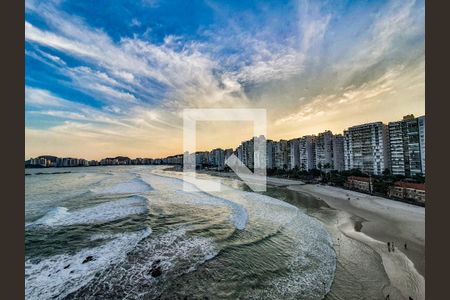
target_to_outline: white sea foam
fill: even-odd
[[[99,194],[111,194],[134,193],[144,193],[152,191],[153,189],[151,185],[139,178],[135,178],[129,181],[120,183],[110,187],[105,187],[95,188],[91,190],[93,192]]]
[[[80,224],[87,224],[108,222],[126,217],[132,215],[145,213],[148,209],[148,201],[146,198],[139,196],[133,196],[128,198],[102,203],[97,205],[76,210],[70,211],[64,207],[55,207],[42,217],[34,222],[27,225],[30,226],[35,226],[39,225],[44,226],[66,226]]]
[[[212,239],[200,237],[189,237],[185,228],[180,228],[164,234],[158,237],[146,239],[139,243],[129,255],[133,258],[128,262],[124,262],[102,272],[98,278],[74,294],[74,298],[83,298],[92,295],[102,298],[120,298],[133,299],[142,298],[146,293],[155,296],[162,291],[160,282],[168,278],[172,280],[176,277],[193,271],[201,264],[217,255],[218,251]],[[157,266],[162,273],[157,277],[153,277],[151,271]]]
[[[126,258],[128,252],[132,250],[143,239],[151,234],[151,229],[148,228],[138,232],[118,234],[110,237],[113,239],[100,246],[82,250],[72,255],[66,254],[49,257],[36,262],[28,259],[25,263],[25,295],[26,299],[61,299],[85,285],[92,280],[97,272],[107,269],[110,266],[118,263]],[[87,257],[93,257],[90,261],[83,263]]]
[[[141,176],[145,181],[155,188],[154,192],[150,193],[149,197],[152,198],[152,196],[159,197],[164,197],[165,201],[169,201],[191,205],[203,205],[222,206],[226,206],[231,209],[230,221],[234,224],[237,229],[242,230],[244,229],[248,221],[248,216],[245,207],[233,201],[230,201],[224,198],[214,196],[195,189],[193,185],[192,192],[187,192],[183,190],[183,181],[179,179],[156,175]]]
[[[330,290],[334,277],[336,266],[336,256],[330,235],[318,221],[308,216],[295,206],[280,200],[267,196],[251,192],[247,192],[222,184],[220,192],[212,192],[210,198],[221,199],[239,206],[245,210],[251,223],[266,224],[266,232],[279,230],[293,242],[295,250],[286,267],[288,271],[285,275],[270,280],[266,287],[248,296],[257,299],[265,298],[278,299],[282,297],[293,298],[300,296],[304,299],[315,299],[323,297]],[[206,179],[216,180],[216,178],[206,175],[198,175]]]
[[[293,239],[297,253],[291,257],[288,267],[290,271],[287,276],[281,276],[270,283],[278,295],[302,295],[302,299],[316,299],[324,296],[330,291],[336,268],[336,255],[332,245],[332,240],[329,234],[318,221],[300,212],[298,217],[294,221],[284,228]]]
[[[157,296],[166,281],[194,270],[205,261],[215,257],[219,251],[212,239],[188,236],[185,229],[182,228],[157,237],[135,242],[106,234],[91,236],[92,241],[111,240],[104,245],[117,241],[115,245],[108,246],[116,252],[112,259],[103,248],[97,247],[99,258],[82,265],[83,260],[88,256],[95,256],[87,253],[87,249],[73,255],[58,255],[35,264],[26,261],[26,296],[30,299],[57,297],[62,298],[75,291],[74,298],[84,298],[95,295],[101,298],[141,298],[147,293]],[[277,299],[282,298],[295,298],[302,294],[302,299],[316,299],[321,297],[329,290],[334,276],[335,264],[335,255],[330,237],[324,228],[315,220],[305,215],[297,208],[289,204],[270,197],[226,187],[221,192],[208,194],[200,191],[190,192],[183,191],[183,183],[180,179],[150,174],[139,174],[139,178],[155,189],[147,194],[150,200],[166,203],[206,206],[227,206],[230,211],[230,220],[237,229],[243,230],[241,236],[243,243],[248,242],[244,236],[248,231],[250,236],[259,235],[259,231],[252,231],[255,225],[263,229],[264,233],[279,232],[286,236],[295,250],[288,261],[287,273],[270,279],[258,293],[249,290],[248,297]],[[100,205],[73,211],[59,207],[40,219],[40,223],[51,226],[69,224],[103,222],[102,220],[121,218],[129,215],[130,203],[125,203],[110,207]],[[123,187],[130,182],[107,189],[102,192],[122,193],[133,189]],[[132,197],[102,204],[109,205],[115,202],[132,199],[132,206],[141,207],[139,199],[148,205],[146,199]],[[155,263],[161,269],[161,276],[153,277],[151,273]],[[70,261],[76,260],[74,272],[70,273],[72,265],[64,269]],[[90,263],[94,267],[94,271],[84,270]],[[69,275],[61,273],[68,270]],[[93,211],[100,217],[95,217]],[[125,260],[127,252],[129,259]],[[64,275],[59,279],[58,274]]]
[[[284,270],[275,277],[269,279],[265,282],[262,282],[260,287],[247,291],[243,298],[248,299],[306,299],[310,300],[317,299],[322,299],[330,290],[334,278],[336,267],[336,255],[332,245],[332,240],[328,233],[318,221],[306,215],[299,210],[297,217],[293,218],[282,227],[279,233],[289,238],[290,249],[289,251],[290,255],[289,259],[280,263],[279,267]]]

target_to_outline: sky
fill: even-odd
[[[25,7],[25,158],[47,155],[79,157],[90,159],[121,155],[132,157],[159,157],[182,153],[183,133],[182,111],[187,108],[263,108],[267,110],[267,137],[275,140],[295,138],[328,130],[338,133],[351,126],[368,122],[400,120],[405,114],[425,115],[425,46],[424,1],[232,1],[137,0],[131,1],[43,1],[27,0]],[[251,122],[200,122],[197,127],[197,150],[237,147],[241,141],[251,138],[253,128]]]

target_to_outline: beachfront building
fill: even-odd
[[[333,136],[333,169],[339,171],[343,171],[344,169],[344,139],[343,135],[339,134]]]
[[[289,145],[289,169],[293,169],[301,167],[300,166],[300,155],[299,146],[300,138],[296,138],[298,139],[293,139],[288,141]]]
[[[266,143],[266,168],[269,169],[273,169],[274,167],[274,141],[270,140],[267,140]]]
[[[416,118],[412,115],[407,115],[400,121],[388,123],[389,137],[391,170],[393,175],[401,175],[409,177],[420,174],[425,174],[425,121],[424,116]]]
[[[406,166],[410,164],[404,160],[408,158],[405,154],[407,148],[406,144],[406,139],[404,139],[405,133],[405,123],[401,121],[396,122],[391,122],[388,124],[390,149],[390,156],[391,170],[392,174],[397,175],[406,175]]]
[[[371,177],[367,177],[349,176],[344,184],[345,187],[349,189],[370,193],[373,191],[373,180]]]
[[[237,156],[239,160],[243,161],[243,146],[241,142],[241,145],[238,146],[235,151],[235,155]]]
[[[381,122],[375,122],[351,127],[344,131],[344,164],[345,170],[358,169],[365,173],[370,174],[381,175],[386,168],[389,168],[388,149],[388,143],[387,126]]]
[[[35,167],[46,167],[47,165],[47,160],[45,158],[41,158],[37,157],[39,158],[29,158],[31,159],[27,161],[26,164]]]
[[[251,140],[245,141],[242,144],[242,161],[248,168],[252,169],[254,166],[254,142],[252,138]]]
[[[195,152],[195,159],[196,167],[198,168],[202,168],[208,165],[209,164],[208,159],[209,161],[209,153],[206,151],[197,151],[199,152]]]
[[[333,167],[333,136],[332,132],[328,130],[322,133],[319,133],[316,139],[315,144],[315,160],[316,168],[320,170],[331,170]]]
[[[425,171],[425,116],[421,116],[416,119],[418,120],[419,134],[420,151],[421,159],[421,167],[422,173],[424,176],[426,172]]]
[[[176,155],[170,156],[165,158],[166,161],[165,162],[170,165],[182,165],[183,163],[183,155],[181,154]],[[141,161],[141,159],[135,159],[137,160],[132,160],[132,164],[136,165],[138,164],[142,164]]]
[[[232,148],[227,148],[229,149],[225,149],[224,152],[224,166],[225,168],[225,163],[226,161],[234,152]]]
[[[274,145],[274,167],[278,169],[287,169],[289,161],[288,160],[288,141],[286,140],[280,140],[279,142],[275,142]]]
[[[223,170],[224,168],[225,155],[224,150],[220,148],[215,148],[217,149],[213,149],[210,153],[211,166],[217,168],[217,170]]]
[[[267,143],[266,139],[264,135],[259,135],[261,136],[256,136],[252,138],[253,144],[253,156],[254,154],[253,163],[253,168],[256,169],[262,169],[266,170],[267,166],[267,157],[265,157],[267,154]]]
[[[308,171],[313,169],[316,167],[316,163],[315,158],[316,158],[315,149],[316,136],[312,135],[308,136],[305,136],[299,139],[299,152],[300,166],[300,170],[304,170]]]
[[[400,182],[395,182],[394,186],[389,187],[388,196],[396,198],[401,199],[413,200],[421,203],[425,203],[426,192],[425,191],[425,184],[421,183],[416,183],[404,182],[398,181]]]
[[[116,156],[118,157],[110,158],[112,157],[105,158],[100,161],[100,165],[130,165],[132,160],[128,157],[122,156]],[[78,163],[78,159],[74,158],[62,158],[62,165],[65,167],[77,166],[79,162]]]

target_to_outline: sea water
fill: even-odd
[[[139,299],[202,299],[322,299],[328,292],[335,277],[336,257],[331,237],[320,223],[295,206],[268,196],[243,190],[230,181],[222,183],[220,192],[206,193],[193,188],[191,192],[183,192],[183,182],[180,173],[162,171],[160,166],[113,166],[64,169],[69,173],[62,173],[60,169],[27,170],[26,182],[25,241],[25,295],[27,299],[74,299],[78,298]]]

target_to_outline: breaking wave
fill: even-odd
[[[150,184],[155,187],[155,191],[149,196],[163,197],[167,201],[175,202],[180,204],[195,205],[227,206],[231,210],[230,221],[234,224],[237,229],[242,230],[244,229],[248,221],[248,216],[245,207],[235,202],[200,191],[192,185],[193,192],[187,192],[183,191],[183,181],[179,179],[155,175],[143,176],[143,179]]]
[[[219,297],[250,299],[320,299],[329,291],[334,278],[336,259],[332,241],[327,231],[317,220],[304,214],[299,208],[271,197],[234,188],[223,181],[220,192],[184,191],[180,174],[167,173],[170,177],[149,173],[140,168],[138,173],[118,172],[111,180],[107,179],[88,192],[85,198],[75,199],[84,207],[83,201],[92,201],[91,206],[75,209],[56,207],[49,211],[42,217],[26,226],[46,226],[50,230],[42,233],[54,232],[63,252],[44,253],[48,244],[42,243],[37,246],[30,242],[34,250],[25,262],[25,282],[27,299],[143,298],[173,299],[174,294],[189,295],[195,298],[210,294]],[[149,212],[149,202],[153,208],[143,222],[152,227],[136,232],[136,224],[142,229],[142,221],[105,223]],[[81,247],[67,247],[64,240],[58,234],[69,230],[68,236],[76,236],[82,239]],[[41,230],[30,230],[34,242],[41,240]],[[53,228],[79,224],[96,224],[89,227]],[[117,200],[93,204],[105,198],[121,197]]]
[[[128,198],[102,203],[97,205],[71,211],[64,207],[55,207],[39,219],[27,225],[27,227],[32,226],[67,226],[81,224],[103,223],[124,218],[131,215],[141,214],[148,211],[148,202],[147,198],[140,196],[133,196]]]
[[[152,298],[157,297],[164,289],[166,284],[172,279],[187,273],[195,271],[198,266],[206,261],[215,257],[218,252],[212,239],[200,237],[189,237],[185,228],[180,228],[163,234],[158,237],[145,239],[140,243],[128,254],[129,259],[116,264],[111,268],[103,270],[97,277],[82,288],[68,297],[68,299],[76,299],[83,298],[94,295],[98,298],[107,299],[125,299]]]
[[[126,258],[128,252],[132,250],[143,239],[147,237],[151,234],[151,229],[149,228],[137,232],[112,235],[108,238],[112,239],[101,246],[85,249],[71,255],[69,254],[57,255],[47,258],[34,260],[32,259],[25,261],[25,295],[26,299],[60,299],[77,290],[92,280],[97,272],[107,269],[110,266],[118,263]]]

